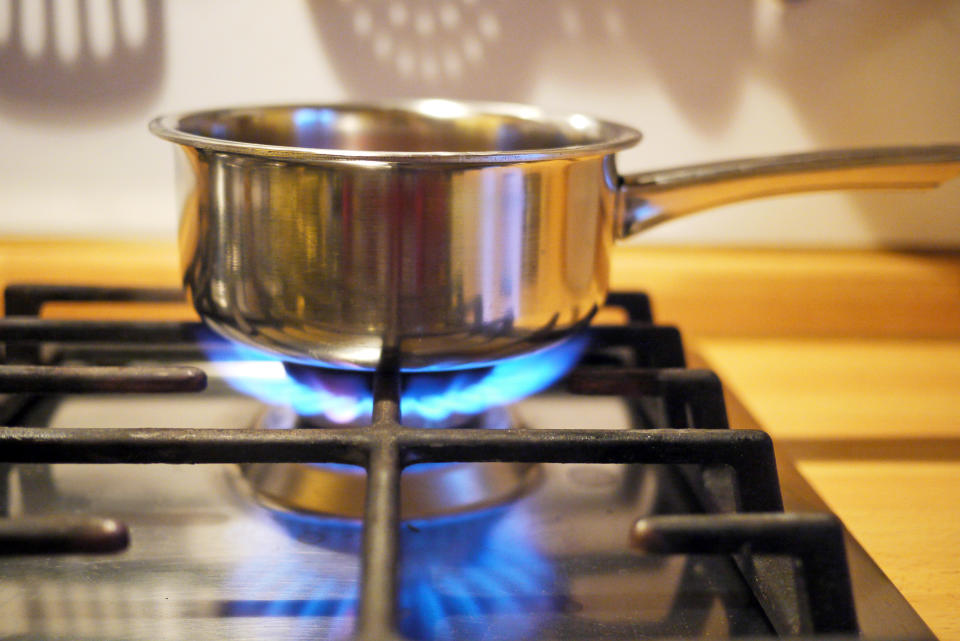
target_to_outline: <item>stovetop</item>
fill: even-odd
[[[127,639],[232,638],[314,638],[519,639],[859,635],[865,638],[933,639],[930,631],[785,459],[775,464],[771,440],[752,424],[729,430],[723,386],[712,372],[686,368],[682,342],[676,329],[655,325],[645,296],[616,294],[608,302],[629,312],[628,325],[594,327],[587,357],[561,383],[510,408],[512,425],[503,429],[410,429],[397,424],[400,380],[386,372],[376,376],[373,425],[348,429],[253,430],[264,404],[234,392],[221,376],[231,365],[206,360],[220,341],[195,324],[49,321],[34,318],[45,299],[179,299],[177,292],[91,288],[20,288],[7,290],[7,318],[0,323],[8,364],[0,369],[7,428],[0,433],[5,520],[1,519],[0,634],[9,637]],[[531,485],[515,500],[438,517],[402,521],[398,515],[400,470],[461,460],[540,462]],[[237,463],[299,461],[362,465],[369,471],[364,520],[297,513],[256,497]],[[64,534],[64,515],[106,517],[126,524],[130,540],[96,525]],[[35,363],[58,363],[59,369],[36,368]],[[77,545],[100,549],[78,554]]]

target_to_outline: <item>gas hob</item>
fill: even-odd
[[[682,342],[675,329],[654,324],[644,295],[614,294],[607,303],[628,310],[629,324],[593,327],[585,357],[560,383],[511,407],[485,427],[412,428],[401,425],[403,379],[382,372],[373,379],[371,424],[353,428],[257,429],[266,414],[287,412],[236,392],[228,381],[239,370],[256,379],[258,369],[210,358],[230,346],[191,323],[52,322],[33,317],[45,300],[178,299],[177,292],[93,288],[8,288],[7,317],[0,326],[8,364],[0,370],[7,426],[0,434],[4,505],[0,632],[30,638],[377,638],[453,639],[610,638],[859,635],[865,638],[932,639],[931,632],[785,460],[777,468],[770,439],[751,424],[729,430],[722,384],[711,372],[686,368]],[[488,461],[523,464],[523,480],[507,496],[413,517],[402,515],[403,479],[424,470],[486,465]],[[297,464],[327,470],[366,468],[366,492],[351,497],[364,519],[300,509],[250,482],[251,465]],[[451,474],[446,484],[457,497],[473,492],[477,477]]]

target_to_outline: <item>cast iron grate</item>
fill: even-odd
[[[631,536],[634,545],[651,553],[731,554],[746,574],[762,573],[753,553],[784,555],[799,562],[808,616],[796,611],[773,624],[781,634],[857,632],[857,626],[839,521],[825,514],[784,514],[772,444],[764,432],[728,429],[721,383],[712,372],[685,369],[682,343],[677,329],[652,325],[649,303],[644,295],[616,294],[609,301],[628,310],[629,325],[594,329],[595,354],[612,347],[628,349],[627,365],[614,366],[603,360],[573,370],[566,383],[576,393],[619,395],[630,399],[637,413],[643,413],[640,397],[660,397],[669,429],[601,430],[553,430],[411,429],[400,424],[401,376],[389,370],[373,376],[374,418],[367,428],[267,431],[247,429],[66,429],[10,427],[0,430],[0,478],[4,483],[10,466],[19,463],[208,463],[333,462],[363,466],[367,471],[360,600],[356,637],[363,640],[397,638],[397,587],[400,475],[406,466],[429,462],[659,463],[676,465],[695,478],[720,465],[733,471],[732,493],[726,500],[706,497],[718,513],[653,517],[638,521]],[[47,394],[94,392],[186,392],[204,389],[204,372],[188,367],[79,367],[42,364],[42,345],[98,343],[141,345],[224,343],[197,323],[154,322],[54,321],[36,317],[45,301],[58,300],[180,300],[179,291],[18,285],[6,290],[7,317],[0,321],[0,337],[9,365],[0,366],[0,392]],[[2,519],[0,525],[3,552],[103,551],[125,545],[125,534],[116,522]],[[755,591],[767,590],[780,579],[757,581]],[[708,481],[693,482],[710,490]],[[0,484],[0,500],[7,490]]]

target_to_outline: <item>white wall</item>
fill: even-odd
[[[523,101],[563,111],[579,110],[633,125],[645,131],[645,142],[621,156],[621,170],[643,169],[740,156],[833,147],[960,141],[960,2],[945,0],[592,0],[306,1],[219,0],[167,2],[119,1],[119,17],[110,15],[110,0],[57,1],[54,16],[46,16],[43,0],[6,0],[0,8],[0,233],[174,237],[171,150],[146,132],[146,122],[157,113],[239,104],[428,95]],[[960,181],[932,193],[803,196],[730,207],[653,230],[644,242],[768,245],[960,247]]]

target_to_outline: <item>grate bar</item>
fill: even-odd
[[[340,462],[365,466],[367,453],[387,438],[395,437],[402,466],[424,462],[473,462],[488,461],[610,463],[694,463],[728,465],[737,473],[740,507],[745,511],[782,511],[772,443],[768,435],[760,431],[667,429],[649,430],[547,430],[417,429],[376,426],[364,429],[288,430],[283,431],[187,429],[57,429],[8,428],[0,431],[0,462],[87,463],[213,463],[270,462]]]
[[[397,636],[397,602],[400,535],[400,478],[402,469],[397,434],[405,430],[400,424],[400,399],[401,377],[395,369],[381,369],[375,374],[373,383],[375,400],[372,424],[364,430],[370,435],[367,466],[366,495],[363,521],[363,553],[361,561],[361,597],[357,623],[356,638],[362,641],[386,641]]]
[[[856,632],[858,628],[843,538],[843,526],[834,515],[823,513],[758,513],[754,514],[668,515],[643,518],[636,522],[630,536],[631,545],[645,552],[656,554],[746,554],[751,558],[756,554],[771,554],[792,556],[800,560],[808,601],[812,631],[819,634]]]
[[[71,342],[150,343],[192,343],[198,341],[224,341],[199,322],[179,321],[106,321],[43,319],[32,317],[5,317],[0,320],[0,340],[21,343],[51,342],[58,343]]]
[[[573,393],[591,395],[608,395],[632,398],[655,396],[663,398],[668,407],[687,407],[691,413],[692,426],[707,429],[724,429],[729,428],[722,384],[716,374],[710,370],[678,368],[577,367],[566,378],[568,389]],[[675,424],[671,427],[687,427],[686,424]]]
[[[153,393],[202,391],[206,386],[206,373],[199,368],[182,366],[120,367],[96,366],[52,366],[6,365],[0,367],[0,393]]]
[[[47,302],[57,301],[86,302],[176,302],[186,301],[186,296],[182,289],[162,288],[129,287],[23,284],[7,285],[4,291],[5,314],[9,316],[38,315],[43,305]]]
[[[164,288],[96,286],[44,284],[11,284],[4,288],[4,318],[0,320],[0,341],[10,341],[6,346],[5,357],[8,362],[37,363],[42,359],[38,343],[71,341],[76,342],[102,341],[112,343],[134,342],[142,344],[157,344],[223,341],[199,323],[149,323],[125,321],[108,322],[51,320],[38,318],[44,305],[49,302],[186,302],[186,294],[182,289]],[[186,332],[182,326],[194,326]],[[17,338],[18,334],[28,336],[24,338]]]
[[[123,551],[129,544],[129,534],[126,526],[117,520],[75,515],[52,515],[48,516],[27,516],[0,519],[0,557],[27,554],[107,553]]]
[[[115,429],[3,428],[0,432],[0,460],[12,463],[171,463],[336,462],[364,466],[367,452],[373,433],[359,429],[287,430],[209,429],[153,429],[149,428]]]
[[[639,367],[671,367],[682,368],[686,366],[682,340],[679,330],[674,326],[634,324],[620,326],[612,325],[608,326],[600,325],[590,328],[593,347],[599,349],[610,347],[629,347],[634,359],[633,365]]]
[[[679,429],[623,430],[488,430],[468,429],[446,430],[404,430],[399,435],[406,464],[448,461],[491,461],[585,463],[644,463],[729,465],[737,475],[739,508],[745,511],[779,511],[783,509],[772,442],[766,432],[750,430],[701,430]]]
[[[632,323],[644,323],[651,324],[654,322],[652,306],[648,296],[642,292],[612,292],[607,295],[606,305],[614,306],[623,308],[627,313],[629,318]]]
[[[375,444],[371,450],[367,470],[366,500],[364,514],[361,595],[357,627],[357,638],[366,641],[384,641],[396,635],[397,609],[397,574],[399,565],[400,487],[401,466],[396,444],[391,438]]]
[[[402,430],[398,435],[407,453],[407,464],[427,462],[456,461],[491,461],[598,463],[686,463],[696,452],[696,462],[707,464],[732,462],[731,450],[742,447],[754,448],[769,443],[769,438],[764,432],[743,430],[735,431],[672,429],[626,430],[562,429],[541,429],[533,430],[513,429],[493,430],[460,428],[462,429]]]

